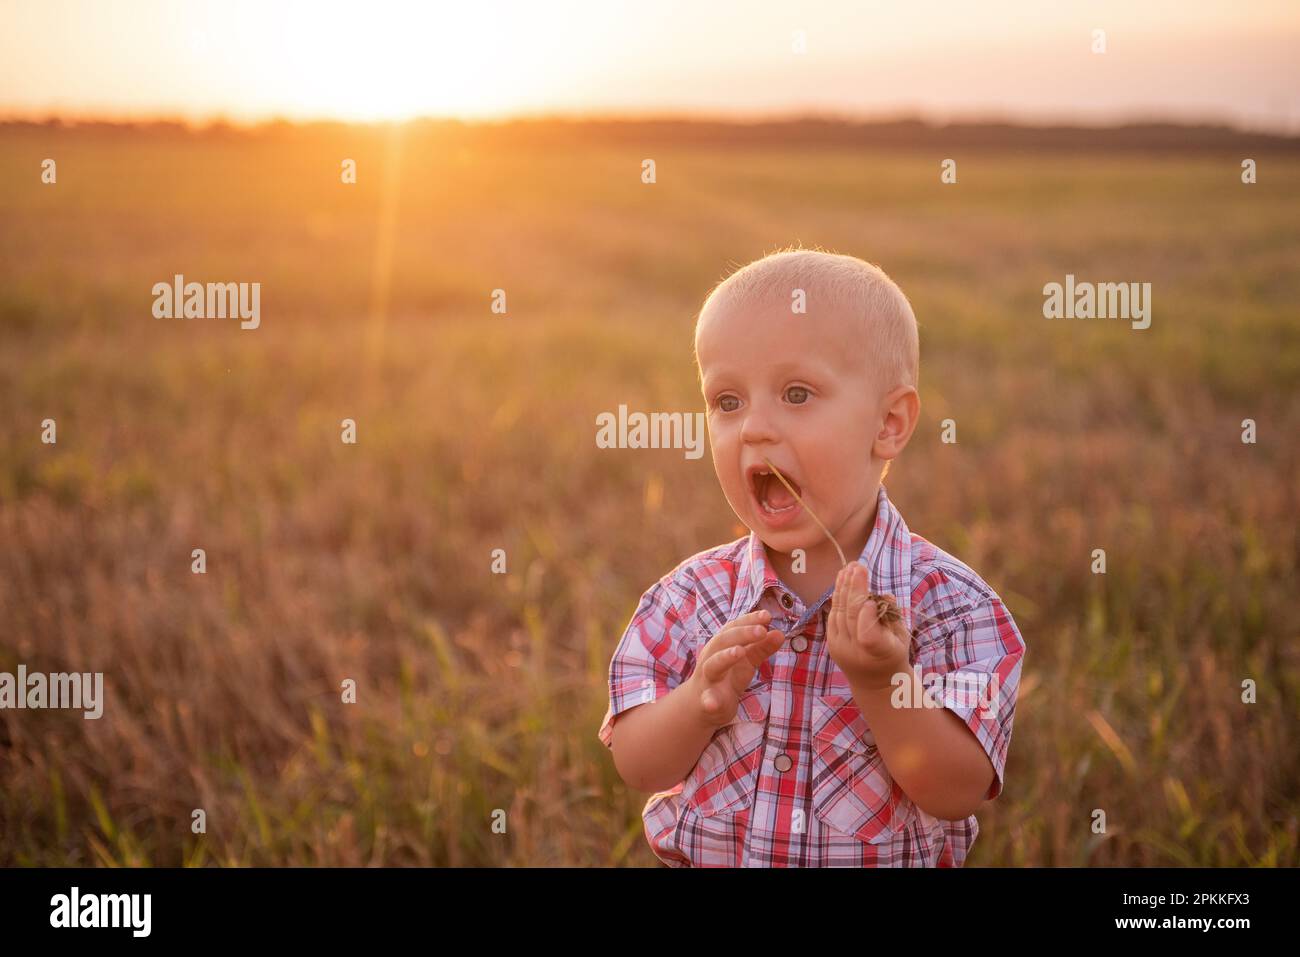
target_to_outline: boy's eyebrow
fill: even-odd
[[[802,357],[798,359],[785,360],[772,367],[772,373],[777,376],[783,376],[793,372],[804,371],[815,374],[829,375],[833,372],[829,365],[806,357]],[[701,370],[700,379],[702,387],[707,388],[709,376]],[[727,377],[731,370],[725,368],[715,374],[719,377]]]

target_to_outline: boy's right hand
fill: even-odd
[[[720,727],[730,722],[736,715],[741,695],[748,687],[757,668],[780,647],[786,637],[780,630],[766,628],[772,617],[768,611],[759,609],[728,623],[706,643],[700,654],[697,666],[688,680],[695,683],[695,693],[703,720],[710,725]]]

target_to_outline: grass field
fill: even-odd
[[[596,448],[595,417],[604,410],[702,410],[690,351],[694,309],[726,270],[793,241],[878,261],[910,295],[922,327],[922,425],[887,482],[910,527],[975,567],[1009,604],[1028,645],[1003,796],[982,810],[971,865],[1300,865],[1300,615],[1296,609],[1300,444],[1300,158],[1259,156],[1259,184],[1242,185],[1237,154],[978,152],[958,156],[958,184],[939,184],[940,155],[927,151],[576,142],[540,148],[498,139],[280,128],[254,136],[0,126],[0,671],[104,671],[108,700],[98,722],[69,711],[0,711],[0,864],[653,865],[640,828],[644,794],[625,789],[598,737],[609,658],[643,589],[687,556],[741,534],[705,455]],[[1044,320],[1042,286],[1070,273],[1082,280],[1152,282],[1153,324]],[[151,286],[178,273],[196,281],[260,281],[262,324],[153,318]],[[340,184],[341,159],[357,159],[358,183]],[[940,421],[957,421],[958,444],[940,443]],[[191,549],[206,549],[207,574],[191,574]],[[494,288],[507,291],[508,315],[489,311]],[[40,183],[43,158],[57,159],[57,183]],[[1107,574],[1091,574],[1092,549],[1107,550]],[[40,442],[43,419],[57,420],[57,445]],[[357,444],[340,442],[342,419],[357,421]],[[656,159],[657,184],[640,182],[643,158]],[[339,701],[344,678],[357,681],[357,704]],[[491,573],[494,548],[506,550],[508,574]],[[1258,443],[1242,444],[1244,418],[1257,421]],[[1091,833],[1095,808],[1107,811],[1107,834]],[[206,811],[207,834],[190,832],[195,808]],[[1242,703],[1242,680],[1257,682],[1257,703]]]

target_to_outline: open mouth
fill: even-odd
[[[762,466],[754,466],[747,471],[751,491],[759,508],[769,516],[777,517],[792,515],[801,508],[797,499],[772,471]],[[782,469],[782,473],[793,488],[802,496],[803,489],[787,470]]]

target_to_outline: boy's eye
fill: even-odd
[[[803,404],[806,400],[809,394],[807,388],[795,386],[787,390],[787,397],[791,398],[792,404]]]
[[[724,395],[717,400],[717,404],[722,411],[734,411],[736,407],[728,407],[725,403],[732,402],[737,402],[736,397],[729,395]]]

